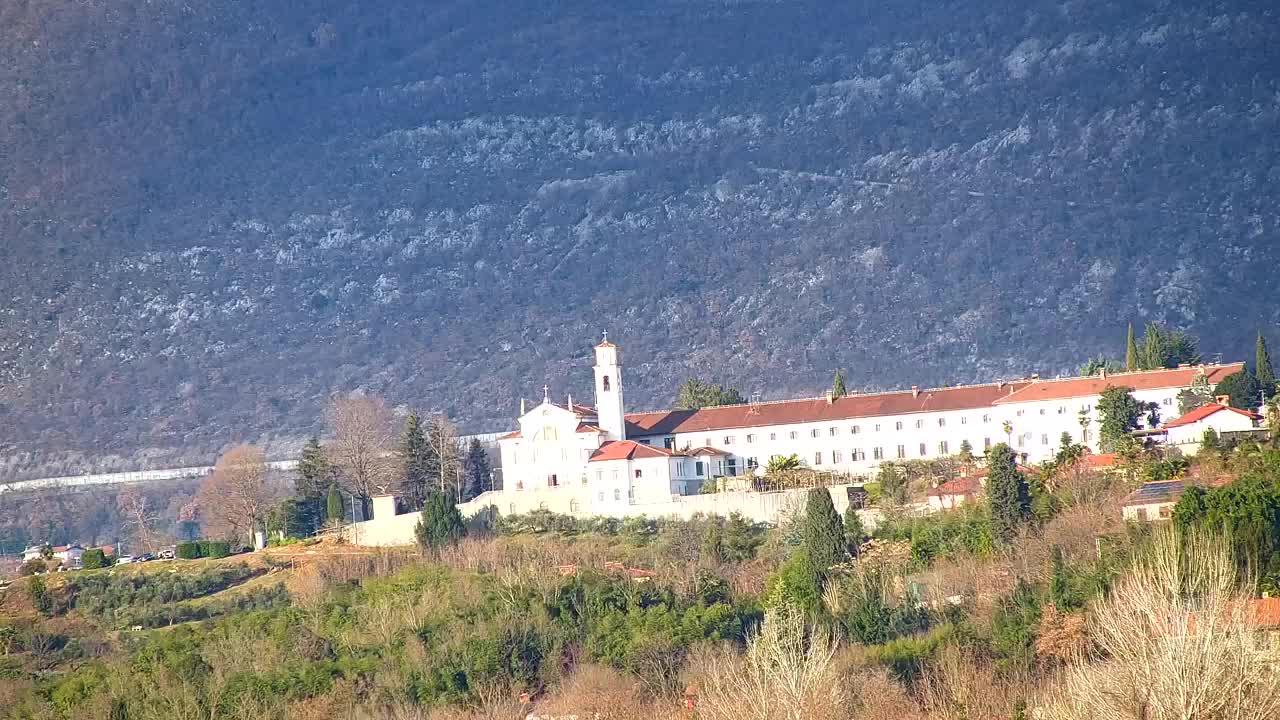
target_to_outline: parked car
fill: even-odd
[[[137,561],[133,555],[121,555],[116,561],[117,565],[125,564],[129,564],[133,563]]]
[[[154,560],[155,556],[151,553],[148,552],[141,555],[136,558],[136,562],[146,562]]]
[[[163,560],[170,560],[175,559],[175,548],[166,548],[158,552],[157,558]]]

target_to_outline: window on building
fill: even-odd
[[[746,460],[746,467],[750,470],[757,469],[759,465],[757,457],[748,457]]]
[[[635,469],[634,474],[634,478],[638,479],[642,478],[642,470],[640,469]]]
[[[940,417],[936,420],[938,420],[938,426],[941,427],[945,427],[946,422],[944,417]]]
[[[1019,447],[1025,447],[1028,435],[1029,434],[1019,434],[1018,436],[1017,443]]]
[[[1136,513],[1138,520],[1146,522],[1148,519],[1148,513],[1146,508],[1138,508]]]
[[[598,491],[598,501],[603,503],[605,499],[605,495],[604,491],[600,491],[599,493]]]
[[[860,426],[856,425],[850,427],[850,433],[855,435],[860,433]]]
[[[917,419],[915,425],[916,429],[922,429],[924,426],[924,420],[922,419]]]
[[[557,487],[558,483],[557,474],[548,474],[548,487]]]
[[[569,506],[569,510],[573,513],[580,512],[581,508],[579,501],[575,499],[570,501]]]
[[[897,452],[896,456],[900,459],[906,459],[906,454],[905,445],[897,445]]]
[[[833,426],[829,428],[829,436],[832,437],[836,437],[838,434],[838,428]]]
[[[1021,417],[1025,414],[1025,410],[1020,409],[1016,411],[1016,416]]]
[[[921,442],[923,443],[919,443],[919,456],[923,457],[927,456],[927,447],[926,443]]]
[[[1066,413],[1066,407],[1064,406],[1059,406],[1057,410],[1057,413],[1061,415]]]
[[[769,437],[770,441],[776,441],[777,437],[777,433],[770,433]]]
[[[1169,519],[1171,516],[1171,507],[1166,505],[1159,508],[1159,517],[1162,519]]]
[[[881,425],[877,422],[874,426],[874,431],[878,433],[879,432],[881,431]]]
[[[568,448],[561,448],[561,458],[562,462],[567,462],[568,458]]]
[[[746,443],[749,444],[753,444],[755,441],[755,435],[753,434],[750,434],[746,435]]]
[[[558,440],[558,432],[554,425],[545,425],[542,431],[542,440],[554,441]]]
[[[883,448],[879,447],[875,447],[873,450],[873,458],[876,460],[882,460],[884,457]]]
[[[675,442],[675,437],[666,437],[663,441],[664,448],[669,450],[674,448]]]
[[[842,452],[837,450],[838,451],[832,451],[832,455],[831,460],[832,464],[838,464],[842,462]]]
[[[703,446],[706,447],[711,447],[712,445],[712,438],[707,436],[704,440]]]
[[[611,473],[612,482],[616,484],[620,479],[620,472],[618,469],[614,469]]]
[[[789,434],[789,438],[793,440],[797,439],[798,435],[798,432],[793,430]]]
[[[605,392],[609,392],[611,389],[611,384],[609,376],[605,375],[607,376],[602,376],[602,390]]]
[[[603,470],[596,470],[596,482],[599,483],[603,482]]]
[[[1160,402],[1164,406],[1171,406],[1172,402],[1172,398],[1165,398]]]
[[[860,449],[854,449],[852,452],[851,460],[855,462],[864,461],[865,459],[865,453]]]
[[[967,425],[967,416],[962,416],[960,419],[960,423],[963,425]]]
[[[729,445],[733,444],[733,436],[725,436],[724,439],[724,445]]]
[[[524,484],[523,480],[518,480],[516,483],[516,490],[519,491],[523,490]]]
[[[982,417],[982,421],[985,425],[985,423],[990,423],[991,419],[990,415],[985,413]]]
[[[812,428],[810,432],[812,438],[816,438],[820,437],[820,430],[816,428]]]
[[[716,474],[723,476],[725,473],[725,464],[724,460],[716,460]]]
[[[989,450],[992,446],[992,441],[990,437],[984,437],[984,450]]]
[[[580,484],[585,487],[588,483],[588,477],[585,472],[580,475]]]
[[[898,420],[895,424],[895,429],[899,431],[903,429],[903,422]]]
[[[1042,433],[1042,445],[1046,446],[1050,444],[1049,438],[1049,434],[1045,433]]]
[[[1038,413],[1042,416],[1046,415],[1046,409],[1044,408],[1040,408]]]
[[[509,514],[511,515],[515,515],[516,513],[516,507],[514,503],[510,504],[509,505]]]
[[[615,502],[616,502],[621,500],[621,489],[613,489],[613,498]]]
[[[822,464],[822,453],[819,451],[814,453],[814,465],[817,466]]]
[[[732,457],[726,460],[726,474],[730,476],[737,476],[737,459]]]
[[[629,487],[627,494],[628,502],[631,502],[634,498],[634,488]]]
[[[1081,435],[1081,439],[1083,443],[1089,443],[1091,440],[1091,436],[1090,432],[1087,428],[1082,430]]]
[[[701,477],[705,475],[704,466],[704,462],[698,460],[695,464],[695,474],[697,477]]]
[[[939,455],[945,456],[949,454],[949,445],[947,441],[941,441],[939,444]]]

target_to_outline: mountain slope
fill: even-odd
[[[1280,257],[1274,199],[1280,180],[1280,63],[1271,45],[1280,23],[1268,2],[701,2],[410,2],[87,2],[18,0],[0,7],[0,233],[9,261],[0,267],[0,442],[9,474],[73,468],[81,457],[205,458],[232,439],[287,441],[317,429],[317,412],[332,391],[363,386],[396,402],[445,410],[475,430],[508,424],[520,397],[549,381],[556,393],[588,394],[587,348],[604,328],[623,345],[632,407],[665,405],[682,376],[701,373],[773,396],[819,390],[839,365],[855,386],[960,381],[1066,369],[1100,348],[1116,351],[1125,321],[1155,319],[1192,328],[1208,348],[1243,357],[1255,327],[1275,326],[1278,310],[1268,296]]]

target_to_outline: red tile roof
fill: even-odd
[[[1090,453],[1085,455],[1083,459],[1086,464],[1091,468],[1106,468],[1115,466],[1119,462],[1120,456],[1116,453],[1112,453],[1094,454]]]
[[[630,440],[604,442],[589,458],[589,462],[639,459],[665,457],[671,457],[674,453]]]
[[[498,440],[509,439],[517,439],[522,437],[520,431],[516,430],[499,436]]]
[[[1227,411],[1250,418],[1255,421],[1260,420],[1261,416],[1253,412],[1216,403],[1211,403],[1195,409],[1173,420],[1164,423],[1162,427],[1167,428],[1174,428],[1193,424],[1221,411]]]
[[[598,433],[603,432],[600,427],[585,423],[580,423],[576,429],[576,433],[582,433],[593,432]]]
[[[1041,401],[1098,395],[1109,386],[1127,387],[1133,390],[1146,390],[1189,386],[1196,376],[1203,371],[1210,384],[1215,384],[1228,375],[1241,371],[1244,367],[1243,362],[1221,365],[1190,366],[1171,369],[1164,369],[1072,378],[1039,380],[1033,381],[1015,392],[996,400],[995,404]]]
[[[826,397],[713,407],[691,410],[670,410],[627,414],[627,433],[641,436],[811,422],[836,421],[913,413],[988,408],[999,398],[1027,385],[1028,381],[1017,382],[851,395],[828,401]]]
[[[960,495],[967,496],[976,494],[981,486],[979,476],[970,476],[968,477],[958,477],[947,481],[936,487],[929,490],[927,494],[934,497]]]

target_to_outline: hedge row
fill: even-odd
[[[224,541],[201,540],[178,543],[175,548],[175,556],[180,559],[215,558],[223,558],[231,555],[231,548],[229,543]]]

